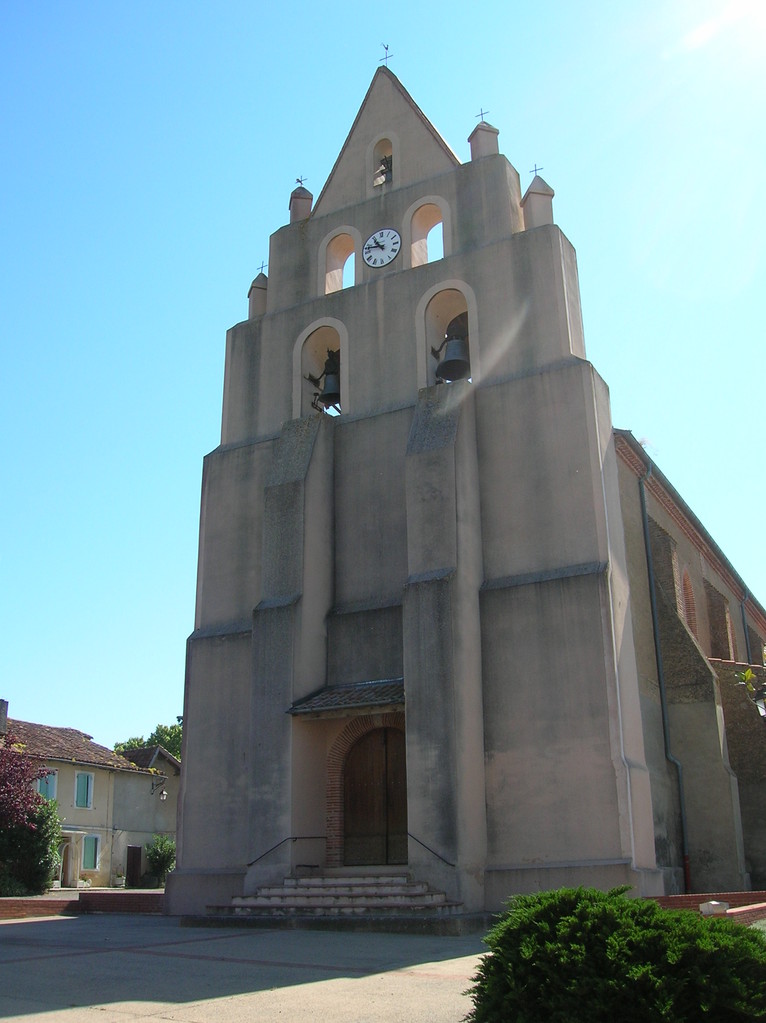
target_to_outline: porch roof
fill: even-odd
[[[342,685],[325,687],[307,697],[295,702],[289,709],[288,713],[295,716],[345,716],[373,709],[377,712],[384,710],[402,710],[405,702],[403,678],[365,681]]]

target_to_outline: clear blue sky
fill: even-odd
[[[611,388],[614,425],[633,430],[718,542],[757,597],[766,602],[763,357],[766,217],[759,185],[765,179],[766,7],[761,0],[669,0],[556,2],[305,3],[6,0],[0,4],[0,140],[2,383],[2,546],[0,554],[0,695],[9,699],[11,717],[81,728],[106,745],[173,721],[182,712],[185,642],[193,623],[202,456],[219,442],[225,328],[246,317],[248,286],[268,252],[268,236],[288,221],[288,197],[299,174],[318,196],[388,42],[392,69],[462,160],[482,107],[526,188],[535,162],[556,192],[553,215],[578,252],[588,355]]]

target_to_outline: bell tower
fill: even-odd
[[[564,884],[629,884],[648,892],[656,883],[651,799],[644,756],[608,390],[585,357],[575,251],[553,221],[552,189],[538,176],[522,197],[517,171],[499,151],[497,129],[482,121],[470,135],[471,160],[462,165],[392,72],[379,68],[317,201],[300,183],[290,197],[289,222],[271,237],[268,269],[250,287],[248,318],[227,334],[221,444],[204,459],[196,626],[188,645],[178,867],[167,893],[173,912],[190,912],[302,871],[385,870],[397,863],[472,911],[497,908],[512,893]]]

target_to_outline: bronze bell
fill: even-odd
[[[324,384],[322,392],[317,399],[322,406],[329,407],[340,404],[340,365],[339,352],[328,350],[328,355],[325,365],[323,374],[324,378]]]
[[[453,319],[448,325],[444,340],[438,351],[431,350],[436,358],[444,348],[444,356],[437,366],[435,375],[438,379],[450,382],[456,380],[468,378],[471,374],[468,341],[467,342],[468,331],[467,314],[463,313]]]
[[[466,378],[470,376],[470,363],[466,339],[455,337],[451,338],[447,337],[444,357],[436,369],[436,377],[447,382]]]

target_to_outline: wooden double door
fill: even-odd
[[[403,731],[393,728],[381,728],[367,733],[351,749],[347,757],[344,772],[344,864],[349,865],[370,865],[403,864],[407,862],[407,810],[405,736]]]

